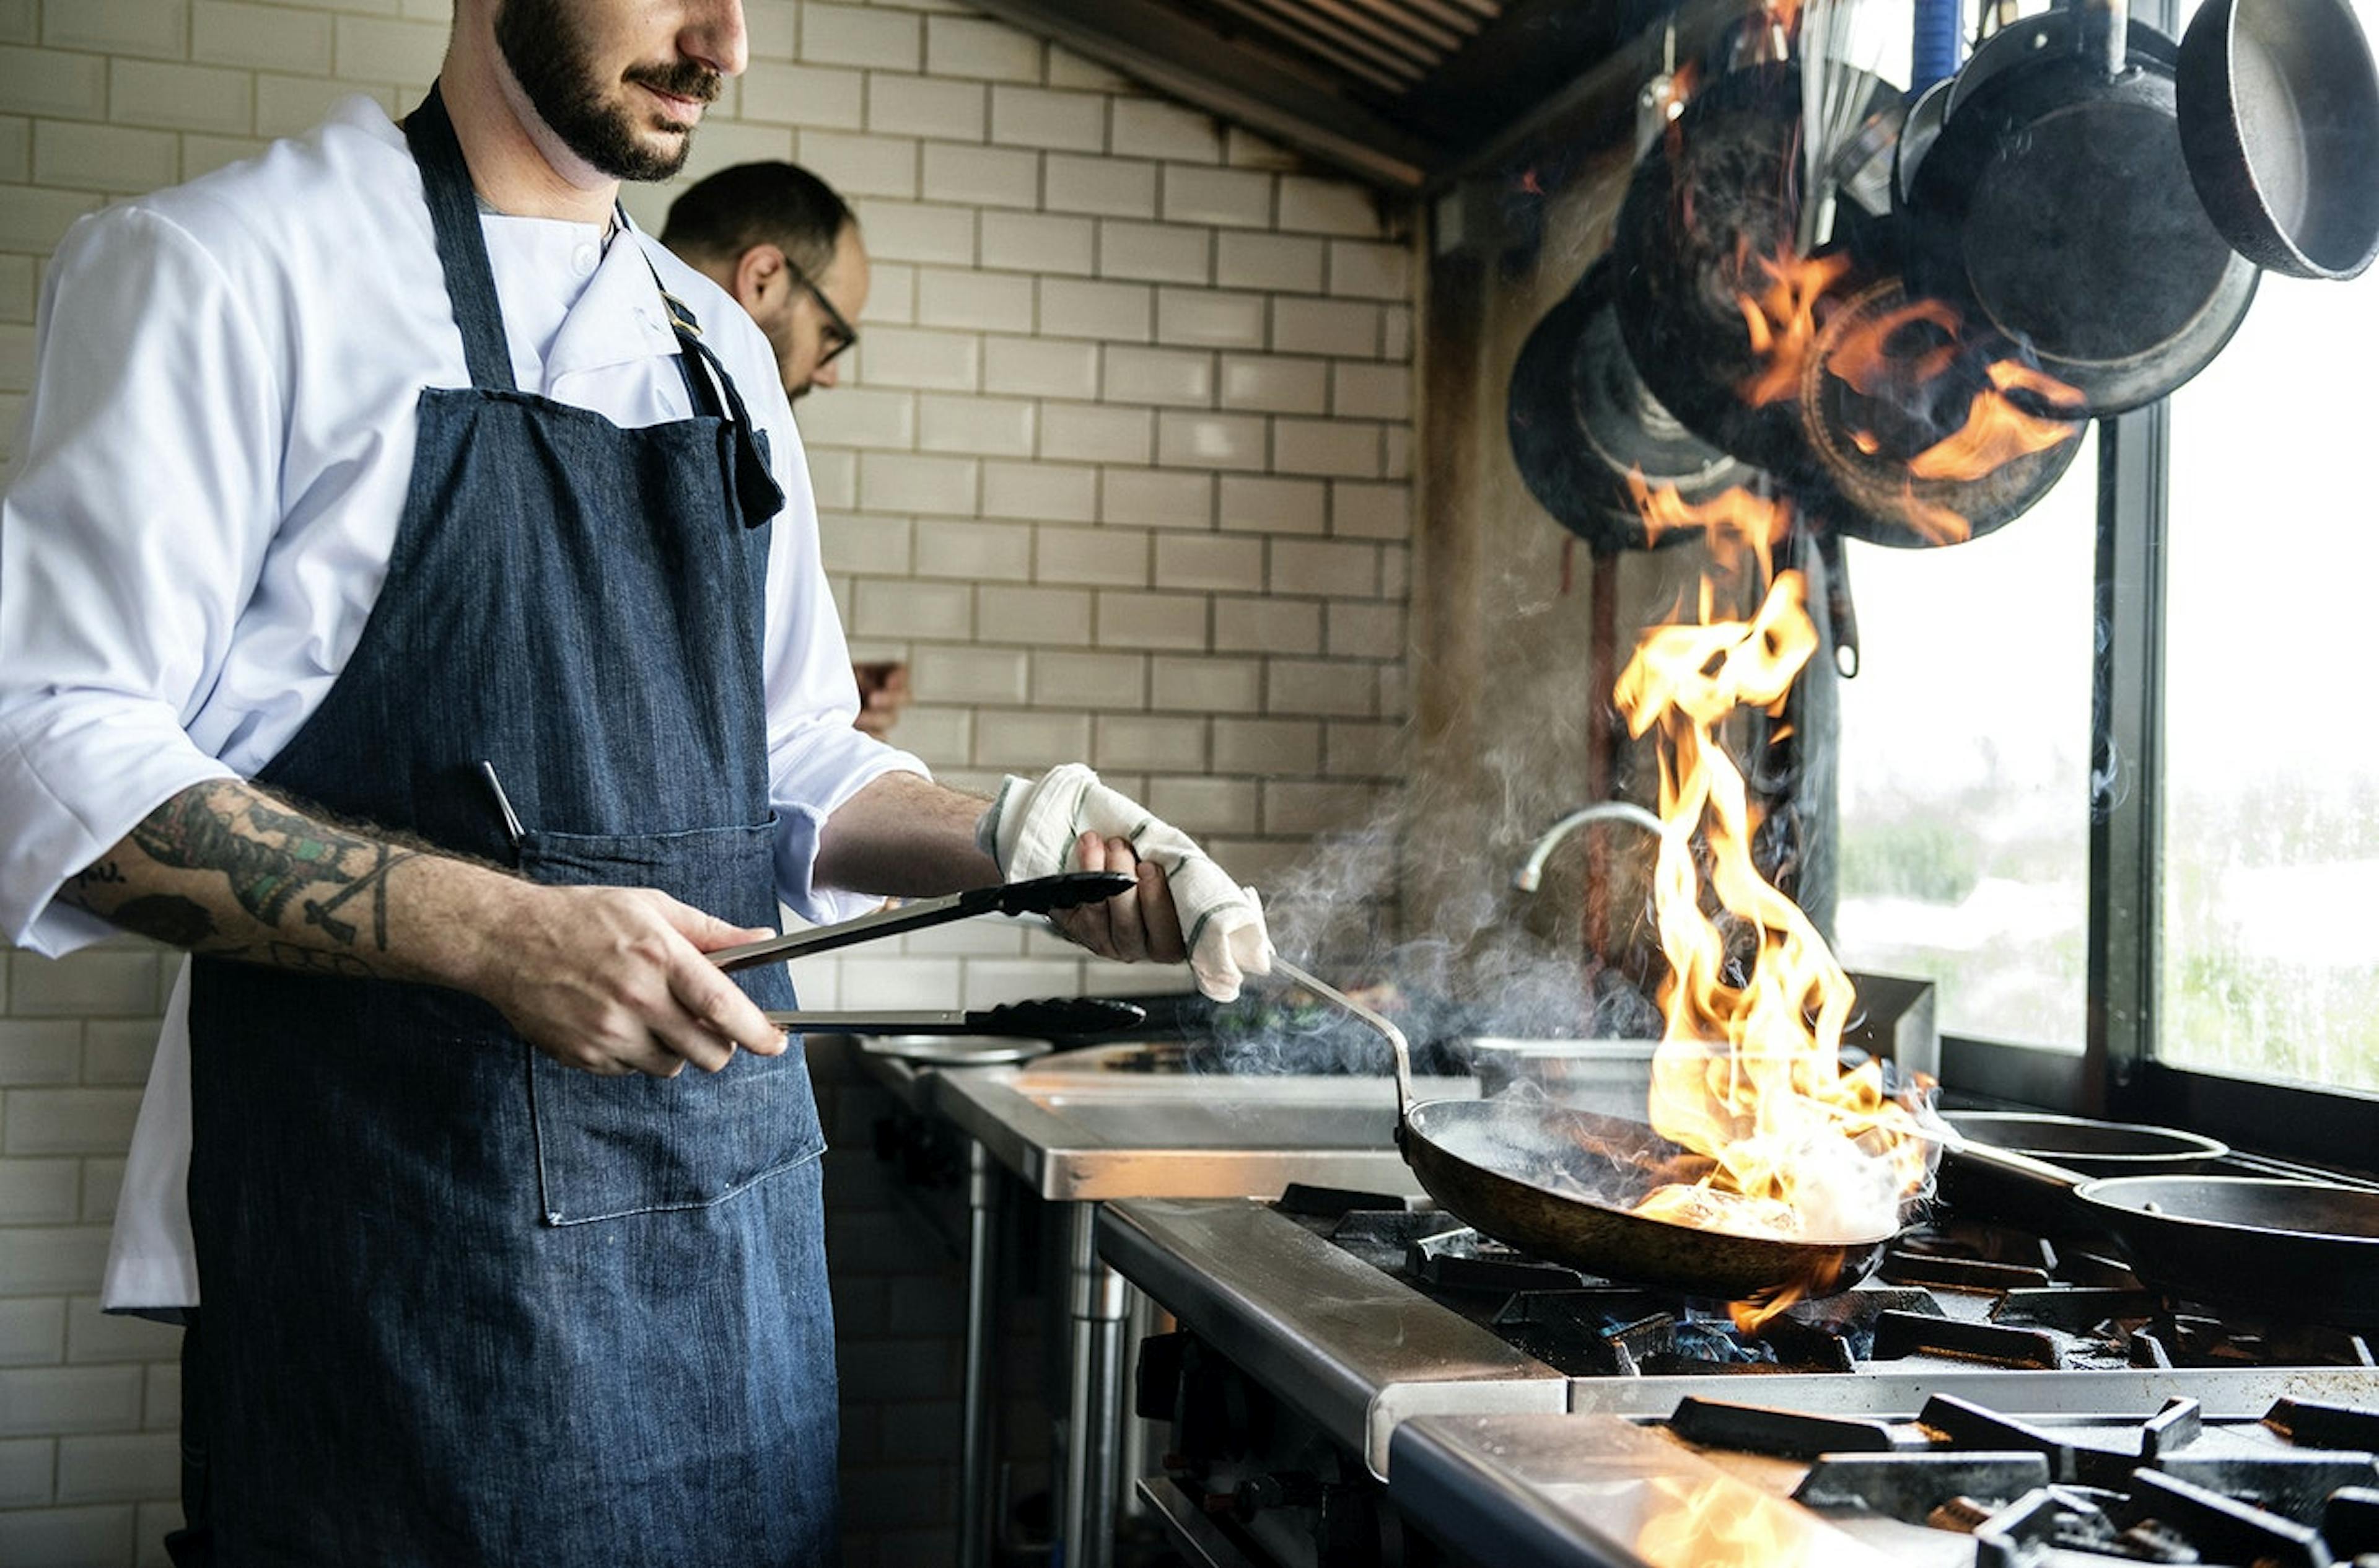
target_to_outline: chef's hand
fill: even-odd
[[[727,1065],[737,1047],[770,1056],[786,1049],[786,1037],[729,977],[703,956],[712,950],[776,935],[770,929],[736,926],[649,889],[520,885],[521,893],[499,931],[501,952],[479,990],[537,1049],[563,1065],[603,1075],[675,1076],[688,1063],[713,1073]]]
[[[1077,837],[1072,852],[1073,870],[1121,872],[1135,874],[1136,886],[1106,900],[1058,912],[1052,919],[1069,938],[1102,957],[1132,961],[1181,962],[1188,957],[1182,929],[1164,869],[1153,862],[1141,860],[1129,840],[1120,838],[1105,838],[1087,831]]]

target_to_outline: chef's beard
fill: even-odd
[[[594,63],[587,57],[581,32],[566,11],[567,0],[503,0],[494,16],[494,35],[501,54],[535,111],[570,151],[604,175],[623,181],[657,181],[671,177],[682,167],[690,152],[691,132],[670,128],[669,140],[657,149],[640,139],[635,112],[621,103],[605,102]],[[622,74],[622,80],[707,103],[716,101],[723,85],[719,73],[688,59],[669,65],[635,66]]]

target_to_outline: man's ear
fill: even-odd
[[[729,290],[747,313],[755,313],[761,301],[765,286],[783,271],[784,260],[782,251],[773,245],[763,243],[747,247],[736,259]]]

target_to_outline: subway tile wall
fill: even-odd
[[[819,496],[826,559],[856,657],[908,659],[916,698],[893,736],[961,788],[1079,759],[1198,835],[1242,878],[1262,884],[1292,865],[1318,833],[1360,822],[1403,772],[1414,259],[1407,213],[1268,144],[951,0],[859,5],[746,0],[754,59],[699,138],[685,179],[756,157],[802,160],[854,200],[876,260],[875,287],[842,385],[798,405]],[[173,959],[128,939],[54,962],[0,948],[0,1563],[159,1563],[176,1494],[175,1332],[96,1311],[107,1224]],[[76,215],[248,155],[360,91],[400,112],[427,86],[443,52],[450,0],[0,0],[0,442],[12,443],[30,380],[40,269]],[[812,1006],[981,1006],[1063,991],[1178,987],[1182,974],[1102,964],[1028,926],[988,922],[800,966],[797,980]],[[948,1540],[930,1520],[874,1521],[854,1511],[851,1562],[935,1561]],[[847,1378],[852,1466],[876,1462],[872,1438],[929,1413]],[[943,1500],[853,1472],[852,1499]],[[637,219],[657,228],[674,187],[630,192]],[[900,1360],[897,1345],[845,1343],[851,1368]],[[912,1285],[939,1293],[952,1277],[945,1258]]]

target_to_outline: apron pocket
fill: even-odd
[[[650,1212],[707,1206],[821,1153],[826,1142],[799,1046],[773,1058],[738,1051],[716,1075],[690,1066],[673,1079],[595,1076],[529,1050],[528,1095],[536,1136],[542,1217],[549,1225],[571,1224]],[[521,845],[523,871],[539,882],[650,887],[742,924],[772,924],[774,821],[743,826],[639,836],[528,833]],[[767,966],[735,977],[762,1007],[790,1007],[793,993],[782,966]]]

